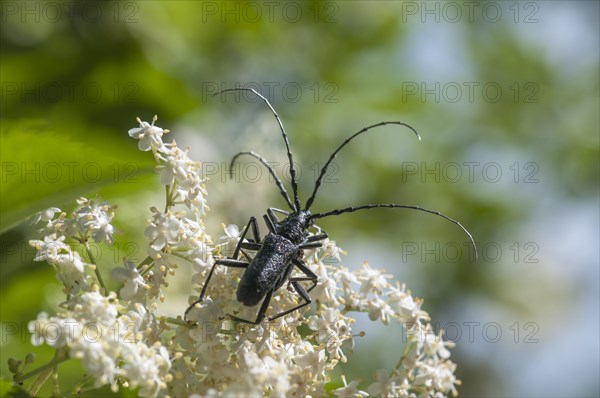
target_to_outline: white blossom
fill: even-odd
[[[219,235],[216,240],[216,244],[221,247],[221,252],[225,255],[229,256],[233,255],[234,250],[237,245],[240,238],[240,231],[237,225],[231,224],[226,226],[222,224],[224,234]]]
[[[343,377],[344,386],[337,389],[333,390],[334,395],[344,398],[352,398],[356,397],[357,398],[366,397],[369,395],[367,392],[357,389],[358,381],[355,380],[350,382],[348,385],[346,382],[345,377]]]
[[[356,276],[361,285],[360,292],[364,294],[372,292],[372,293],[379,294],[386,288],[389,286],[388,280],[391,276],[383,273],[383,271],[371,268],[368,263],[363,263],[359,271]]]
[[[399,315],[407,320],[415,321],[419,319],[427,320],[428,318],[425,312],[421,311],[421,302],[413,298],[410,293],[406,291],[405,286],[395,285],[397,286],[392,286],[387,290],[388,301],[391,306],[395,308]]]
[[[49,208],[44,210],[35,214],[35,215],[30,218],[30,221],[32,224],[36,224],[42,221],[50,223],[53,219],[55,214],[57,213],[61,213],[61,209],[60,209],[56,207],[51,207]]]
[[[85,268],[91,268],[91,265],[83,262],[78,252],[72,251],[70,246],[64,243],[66,237],[62,236],[56,239],[55,233],[44,237],[44,241],[36,240],[32,240],[28,243],[36,248],[37,252],[34,261],[45,261],[54,266],[56,271],[56,278],[61,281],[67,292],[74,294],[81,290],[89,290],[90,282],[89,276]]]
[[[80,295],[67,302],[66,310],[57,316],[49,318],[47,314],[41,313],[36,321],[30,323],[28,328],[32,334],[32,342],[38,345],[43,341],[54,347],[68,347],[70,356],[81,360],[88,373],[94,377],[96,388],[105,384],[115,384],[117,377],[124,377],[133,386],[140,386],[140,396],[156,397],[166,387],[166,383],[169,379],[170,359],[165,347],[158,342],[149,346],[137,340],[129,328],[123,326],[127,323],[120,319],[115,294],[105,298],[95,290]]]
[[[159,148],[163,145],[162,139],[162,135],[169,132],[169,130],[165,130],[153,124],[157,121],[157,116],[155,115],[152,120],[151,124],[142,120],[138,117],[136,120],[139,124],[139,128],[133,128],[128,131],[129,136],[139,140],[138,148],[143,151],[155,150]]]
[[[103,243],[112,244],[115,230],[111,223],[114,213],[114,208],[106,202],[99,203],[82,197],[77,200],[78,205],[69,218],[64,212],[56,218],[53,216],[61,210],[57,208],[50,208],[43,212],[38,214],[34,219],[36,221],[47,221],[46,225],[42,230],[46,236],[56,236],[71,237],[81,241],[85,241],[89,238],[98,243]]]
[[[394,314],[394,312],[387,302],[376,296],[374,299],[368,301],[366,307],[368,311],[369,317],[372,321],[379,319],[383,322],[384,325],[387,325]]]
[[[55,233],[49,235],[44,236],[43,241],[37,240],[30,240],[29,244],[38,250],[37,251],[33,261],[46,261],[52,264],[59,260],[57,259],[61,253],[70,253],[71,251],[70,246],[64,243],[65,237],[61,236],[57,238]]]
[[[201,175],[201,164],[189,158],[187,150],[180,150],[174,140],[172,143],[164,145],[157,150],[155,157],[158,163],[157,168],[160,175],[161,184],[171,187],[171,193],[173,202],[184,204],[189,209],[194,211],[197,216],[203,216],[208,209],[206,198],[206,191],[204,187],[205,178]]]
[[[61,318],[57,317],[50,317],[49,319],[47,312],[41,312],[35,321],[28,322],[28,330],[32,335],[32,343],[35,347],[45,343],[52,347],[61,347],[73,340],[73,336],[77,332],[81,325],[75,319],[68,317]]]
[[[116,280],[124,283],[123,287],[118,291],[121,298],[137,302],[142,302],[145,297],[145,289],[149,288],[149,287],[144,278],[140,274],[135,264],[131,261],[125,261],[125,267],[119,267],[112,270],[112,277]]]
[[[170,213],[165,214],[160,212],[155,208],[153,208],[154,215],[152,221],[151,219],[150,224],[145,231],[145,235],[151,242],[150,247],[155,251],[159,251],[169,244],[176,244],[183,235],[183,229],[180,219],[174,215]]]
[[[391,377],[387,370],[383,369],[376,370],[375,377],[374,377],[376,381],[369,386],[367,390],[369,394],[374,396],[387,398],[390,397],[395,397],[397,392],[396,380],[392,377]]]
[[[105,242],[111,245],[112,241],[112,234],[114,233],[114,229],[110,223],[113,217],[112,208],[106,203],[97,204],[85,198],[81,198],[77,203],[81,206],[75,213],[77,217],[81,222],[81,230],[91,230],[93,239],[97,242]]]
[[[453,343],[448,341],[444,341],[441,335],[436,335],[433,333],[426,333],[424,341],[424,352],[428,355],[432,357],[438,357],[444,359],[449,359],[450,353],[447,347],[453,345]]]

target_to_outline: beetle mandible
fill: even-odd
[[[252,216],[243,231],[233,253],[232,257],[216,260],[211,268],[198,299],[187,308],[184,315],[184,320],[193,307],[204,300],[207,288],[216,266],[220,265],[245,269],[236,292],[237,300],[247,306],[253,307],[263,300],[255,320],[247,320],[228,313],[230,319],[249,324],[260,324],[265,317],[270,321],[279,318],[310,304],[311,299],[308,293],[317,285],[318,276],[303,262],[303,249],[322,247],[322,241],[328,237],[325,232],[309,236],[308,229],[314,225],[315,220],[361,210],[380,208],[400,208],[418,210],[439,216],[459,226],[468,236],[477,257],[476,245],[470,232],[457,221],[439,212],[412,205],[388,204],[368,204],[337,209],[321,213],[311,213],[310,208],[313,203],[326,171],[341,149],[358,136],[374,128],[387,125],[399,125],[410,129],[420,141],[421,138],[415,129],[406,123],[395,121],[384,121],[365,127],[345,140],[331,155],[321,170],[311,195],[303,209],[300,202],[295,168],[287,134],[279,116],[271,104],[262,94],[251,88],[235,88],[219,91],[213,95],[217,95],[232,91],[249,91],[258,97],[269,107],[277,122],[286,146],[293,196],[293,201],[271,165],[260,155],[252,151],[239,152],[232,158],[230,166],[230,177],[235,162],[238,157],[245,155],[255,158],[269,171],[291,211],[269,208],[263,218],[270,232],[262,240],[256,218]],[[287,282],[301,298],[302,302],[294,307],[271,316],[266,317],[266,313],[273,294]],[[256,251],[255,256],[247,261],[238,259],[241,251],[245,256],[243,249]],[[294,267],[298,269],[304,276],[291,276]],[[246,235],[251,228],[254,239],[245,240]],[[306,290],[300,282],[310,282],[311,286]],[[282,214],[286,217],[280,221],[274,213]]]

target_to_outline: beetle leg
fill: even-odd
[[[269,225],[269,221],[273,226],[279,222],[279,220],[275,214],[275,212],[289,216],[291,213],[287,211],[276,208],[267,208],[267,213],[265,217],[265,221],[267,222],[267,225]],[[275,232],[273,227],[273,229],[271,229],[271,232]],[[268,222],[267,220],[268,217]]]
[[[300,260],[295,259],[291,261],[300,271],[306,275],[305,277],[293,277],[289,278],[289,283],[294,289],[301,297],[304,301],[304,302],[288,310],[282,312],[273,316],[269,317],[269,321],[279,318],[310,304],[312,301],[308,294],[317,284],[318,276],[311,270]],[[312,286],[307,290],[298,282],[307,281],[312,282]]]
[[[242,255],[247,261],[248,262],[250,262],[252,259],[249,255],[245,250],[241,249],[240,252]]]
[[[322,243],[318,242],[309,242],[311,243],[306,243],[298,246],[299,249],[311,249],[318,248],[322,247]]]
[[[262,247],[261,238],[259,229],[258,224],[255,217],[251,217],[247,227],[243,235],[238,243],[239,251],[247,260],[249,263],[251,260],[250,256],[242,249],[257,251]],[[246,234],[249,225],[252,229],[254,240],[244,241],[244,237]],[[234,258],[238,258],[234,256]]]
[[[201,292],[199,298],[189,306],[186,310],[184,314],[184,320],[186,319],[187,315],[192,308],[197,304],[203,301],[208,285],[213,274],[214,270],[217,265],[222,265],[230,267],[243,268],[248,268],[249,262],[242,261],[233,259],[221,259],[215,261],[206,279]]]
[[[306,290],[301,286],[296,278],[290,278],[290,283],[305,302],[302,303],[288,310],[282,312],[273,316],[269,317],[268,320],[271,321],[286,315],[299,309],[310,304],[312,301]],[[316,285],[316,281],[312,280],[315,282],[314,288]]]
[[[318,276],[301,260],[294,259],[292,262],[300,271],[306,275],[306,277],[298,277],[290,278],[290,282],[307,281],[312,281],[312,286],[308,290],[309,293],[317,284]]]
[[[316,235],[310,236],[306,239],[306,243],[302,244],[297,247],[300,249],[311,249],[318,248],[322,247],[322,243],[318,242],[325,239],[329,236],[325,233],[324,233]]]
[[[295,259],[291,261],[300,271],[307,276],[301,277],[292,277],[288,279],[289,283],[304,301],[304,302],[290,309],[269,317],[268,320],[271,321],[293,312],[305,306],[309,305],[312,301],[308,294],[317,284],[318,276],[311,270],[300,260]],[[273,294],[273,291],[269,291],[266,295],[259,310],[255,321],[251,321],[229,314],[230,318],[240,322],[251,324],[259,324],[264,318]],[[313,282],[311,287],[307,290],[298,282],[307,281]]]
[[[327,233],[323,233],[321,234],[309,236],[306,240],[308,242],[313,242],[326,239],[327,237],[328,239],[328,235]]]
[[[199,298],[187,308],[184,314],[184,319],[185,319],[190,310],[197,304],[203,301],[210,281],[217,265],[223,265],[228,267],[243,268],[247,268],[251,260],[247,253],[242,249],[253,250],[258,250],[262,246],[260,242],[261,238],[257,221],[255,217],[251,217],[248,223],[244,229],[236,246],[232,257],[216,260],[213,265],[205,281],[202,289]],[[246,235],[251,228],[254,240],[244,242]],[[238,260],[240,253],[240,251],[247,261]]]
[[[266,214],[264,215],[263,216],[264,220],[268,228],[271,233],[276,233],[275,229],[275,225],[276,221],[275,222]]]
[[[259,250],[262,245],[261,243],[249,242],[244,242],[240,245],[242,249],[252,250],[255,251]],[[242,251],[244,250],[239,250]]]
[[[252,321],[248,320],[229,314],[228,315],[230,318],[239,322],[256,325],[261,323],[265,316],[266,311],[272,298],[273,290],[266,293],[266,295],[262,303],[258,312],[256,320]]]
[[[275,217],[274,213],[276,212],[282,214],[286,216],[289,216],[291,213],[285,210],[280,209],[276,208],[270,208],[266,211],[271,213],[270,215],[271,217]]]
[[[261,238],[259,228],[257,221],[255,217],[251,217],[250,221],[248,222],[251,222],[253,236],[254,238],[254,242],[257,243],[261,242],[262,239]]]
[[[199,298],[192,306],[199,302],[201,302],[204,298],[205,293],[216,266],[219,265],[223,265],[228,267],[243,268],[247,268],[249,262],[233,259],[221,259],[215,261],[210,271],[204,284]]]
[[[267,214],[263,216],[268,227],[271,232],[275,233],[275,225],[280,222],[279,221],[279,220],[275,214],[276,212],[288,216],[291,214],[290,212],[276,208],[268,208],[267,210]]]
[[[232,257],[231,258],[237,259],[239,254],[240,249],[243,247],[252,250],[254,250],[250,247],[244,247],[245,244],[250,243],[260,243],[260,234],[257,222],[255,217],[251,217],[242,234],[237,244]],[[254,242],[244,242],[245,237],[247,233],[251,227],[254,237]]]

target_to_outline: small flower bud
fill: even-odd
[[[30,364],[34,362],[37,358],[36,354],[33,352],[31,352],[27,354],[25,360],[25,364]]]
[[[9,371],[14,374],[19,374],[19,368],[22,363],[22,361],[16,359],[16,358],[11,357],[8,359],[8,363]]]

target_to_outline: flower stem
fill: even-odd
[[[14,379],[15,383],[19,384],[30,378],[34,376],[39,375],[29,388],[28,391],[30,395],[34,396],[38,392],[41,387],[54,371],[56,366],[60,363],[68,359],[65,350],[57,350],[53,358],[47,363],[25,374],[19,376]]]
[[[27,390],[27,393],[31,396],[36,396],[39,391],[43,385],[52,374],[54,372],[55,368],[54,367],[50,367],[43,370],[34,381]]]
[[[170,202],[170,198],[169,185],[168,185],[166,186],[165,187],[165,194],[166,192],[165,199],[165,208],[164,213],[168,213],[167,212],[169,209]]]
[[[409,341],[405,346],[401,357],[398,362],[394,368],[394,369],[399,370],[400,370],[402,366],[404,361],[417,346],[415,342],[411,342]]]
[[[139,272],[140,276],[145,276],[151,269],[152,271],[153,266],[152,265],[140,271]]]
[[[166,188],[166,192],[165,207],[164,213],[167,213],[175,204],[175,200],[176,196],[175,194],[177,182],[175,181],[172,185],[168,185],[164,188]]]
[[[80,394],[81,392],[85,391],[84,386],[87,383],[91,380],[92,380],[92,376],[88,374],[89,375],[84,375],[80,381],[72,388],[68,391],[62,393],[64,394],[61,395],[68,397],[68,396]]]
[[[147,265],[151,264],[151,263],[153,260],[153,258],[149,256],[148,256],[137,266],[137,270],[140,271]]]
[[[94,257],[92,252],[87,241],[83,243],[91,263],[94,265],[94,269],[97,279],[102,291],[105,292],[107,291],[104,281]]]
[[[190,324],[185,321],[181,319],[178,319],[166,316],[159,316],[158,319],[166,322],[169,323],[180,326],[190,327]]]

